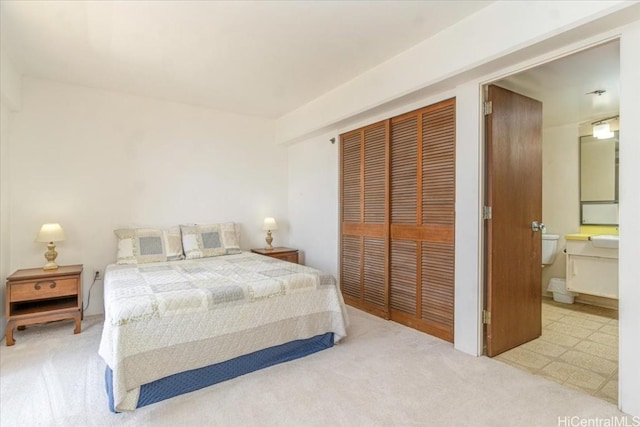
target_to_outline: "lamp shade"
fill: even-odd
[[[56,223],[52,223],[48,224],[43,224],[36,238],[36,242],[50,242],[61,241],[65,240],[65,235],[64,231],[60,225]]]
[[[270,230],[276,230],[278,229],[277,224],[274,218],[270,217],[266,217],[263,224],[263,230],[267,231]]]

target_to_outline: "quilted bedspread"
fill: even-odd
[[[134,265],[109,265],[106,270],[104,286],[105,320],[99,353],[113,372],[113,392],[116,411],[129,411],[136,408],[141,385],[181,372],[206,366],[298,339],[304,339],[333,331],[336,342],[346,335],[347,315],[335,278],[311,268],[251,253],[190,260]]]

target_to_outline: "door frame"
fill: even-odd
[[[476,83],[479,95],[479,124],[480,128],[478,136],[480,141],[479,148],[480,152],[479,189],[478,199],[480,204],[478,208],[481,217],[487,194],[487,181],[488,167],[486,153],[488,141],[485,117],[483,108],[487,95],[488,86],[508,77],[566,57],[616,40],[622,44],[621,28],[616,30],[577,42],[564,48],[549,52],[522,63],[516,64],[484,78]],[[484,219],[480,218],[479,233],[479,268],[478,275],[479,279],[478,338],[478,355],[486,355],[486,330],[483,320],[483,311],[487,306],[487,260],[487,232]]]
[[[456,246],[455,309],[455,329],[454,344],[455,348],[468,354],[479,356],[483,355],[484,337],[484,326],[482,320],[482,311],[485,307],[485,268],[486,260],[484,252],[485,242],[482,208],[486,197],[485,186],[486,163],[485,154],[485,124],[482,110],[484,86],[521,72],[613,40],[619,40],[621,44],[621,56],[625,36],[634,41],[634,26],[618,26],[596,35],[585,37],[559,48],[549,46],[546,50],[541,47],[532,52],[520,51],[510,58],[505,54],[491,70],[464,81],[454,89],[457,103],[456,131],[458,144],[456,151],[456,212],[463,211],[476,218],[471,222],[468,217],[456,214],[455,235],[456,242],[467,242]],[[633,108],[623,109],[622,101],[620,115],[634,113]],[[635,68],[630,64],[627,74]],[[626,84],[632,88],[636,86]]]

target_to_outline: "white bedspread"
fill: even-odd
[[[346,335],[347,317],[342,297],[334,278],[311,268],[247,252],[241,254],[191,260],[135,265],[110,265],[106,270],[104,286],[105,322],[99,353],[113,372],[113,386],[116,411],[128,411],[136,408],[141,385],[177,373],[206,366],[287,342],[333,331],[335,343]]]

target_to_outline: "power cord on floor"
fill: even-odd
[[[83,306],[83,312],[89,307],[90,303],[91,291],[93,287],[97,280],[101,280],[99,276],[100,272],[98,271],[96,271],[94,276],[93,281],[89,288],[88,293],[87,303],[86,306]]]

